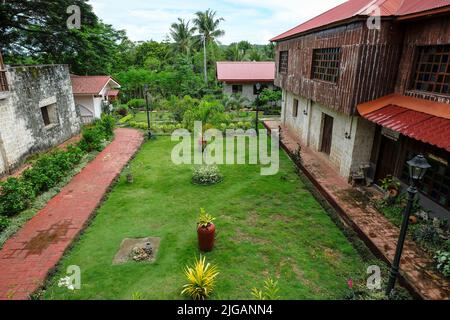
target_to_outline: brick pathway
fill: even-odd
[[[123,168],[136,152],[143,141],[143,136],[138,130],[117,128],[114,141],[109,145],[90,163],[56,196],[50,200],[46,207],[24,225],[22,229],[5,243],[0,253],[0,299],[26,299],[43,284],[48,274],[57,264],[66,250],[84,227],[101,202],[106,193]]]
[[[299,141],[297,137],[286,128],[282,128],[282,146],[292,152],[295,151],[300,142],[301,148],[302,164],[308,175],[319,184],[322,192],[332,205],[338,208],[340,213],[344,215],[344,220],[354,228],[374,251],[386,261],[392,262],[395,252],[395,247],[398,239],[399,229],[389,221],[370,204],[355,200],[358,191],[347,183],[321,154],[313,151]],[[416,292],[416,294],[425,299],[450,299],[450,281],[442,277],[435,269],[434,264],[430,257],[411,240],[407,238],[402,256],[400,269],[401,275],[406,285]],[[278,128],[279,122],[275,121],[267,121],[263,123],[269,128]]]

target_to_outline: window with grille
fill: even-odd
[[[422,91],[448,95],[450,94],[450,45],[437,45],[435,46],[430,46],[418,47],[418,53],[416,66],[412,84],[412,89]]]
[[[313,52],[312,75],[312,78],[320,80],[334,83],[338,83],[340,62],[341,48],[327,48],[325,49],[315,49]]]
[[[282,51],[280,52],[279,61],[279,73],[287,73],[288,71],[288,51]]]
[[[293,102],[293,117],[297,117],[298,115],[298,107],[299,101],[296,99],[294,99]]]

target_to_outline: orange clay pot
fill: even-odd
[[[212,250],[214,246],[215,234],[215,226],[213,223],[209,223],[208,227],[203,227],[199,226],[197,230],[198,237],[199,249],[204,252],[208,252]]]

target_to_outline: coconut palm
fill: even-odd
[[[196,16],[193,21],[197,29],[200,34],[205,36],[206,43],[216,43],[217,39],[225,34],[224,30],[219,29],[219,24],[225,20],[221,17],[217,19],[217,12],[209,9],[204,12],[199,11],[194,15]]]
[[[187,55],[189,55],[192,49],[193,44],[194,40],[193,36],[196,28],[190,26],[190,21],[185,21],[184,19],[178,18],[178,23],[173,23],[171,26],[170,33],[171,37],[175,43],[175,47],[177,51]]]

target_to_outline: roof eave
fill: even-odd
[[[359,16],[354,16],[349,18],[332,23],[320,26],[320,27],[309,29],[305,31],[285,37],[277,39],[279,37],[278,36],[268,41],[273,42],[280,42],[289,40],[304,36],[310,34],[337,27],[340,26],[362,21],[367,20],[368,16],[364,15],[357,15]],[[394,16],[384,16],[380,18],[383,20],[394,20]]]

